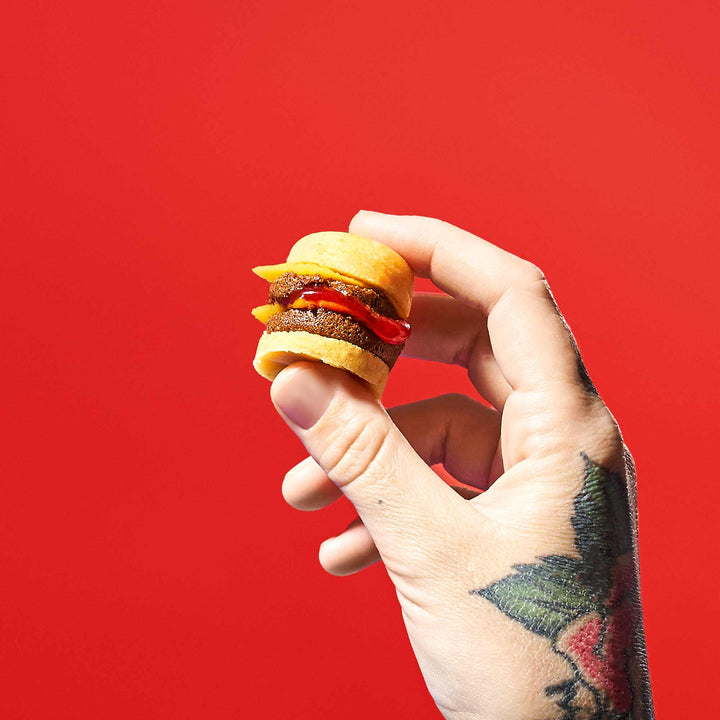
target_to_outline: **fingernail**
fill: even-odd
[[[384,214],[375,211],[369,210],[361,209],[356,212],[354,217],[359,219],[362,218],[368,218],[374,216],[381,216]]]
[[[335,392],[335,388],[319,377],[313,368],[297,367],[291,366],[281,371],[273,383],[271,390],[271,397],[275,405],[289,421],[303,429],[309,429],[320,419],[329,406]]]
[[[351,219],[350,224],[351,225],[355,222],[363,218],[363,216],[367,215],[368,211],[361,209],[360,208],[354,215]]]

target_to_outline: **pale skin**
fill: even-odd
[[[555,304],[544,276],[536,267],[463,230],[434,219],[359,212],[351,222],[349,231],[387,244],[405,258],[417,276],[431,278],[447,295],[416,294],[410,318],[412,333],[403,352],[405,356],[462,365],[488,406],[463,395],[446,395],[386,410],[361,383],[347,373],[316,363],[298,362],[283,370],[273,383],[271,396],[279,412],[306,447],[310,455],[286,474],[282,489],[287,503],[300,510],[319,510],[345,494],[357,510],[358,520],[320,546],[319,559],[325,570],[336,575],[352,574],[381,559],[395,586],[407,632],[430,693],[445,719],[561,720],[650,719],[652,714],[637,586],[634,474],[617,423],[585,376],[571,333]],[[627,533],[612,501],[604,513],[594,513],[606,496],[586,484],[597,475],[600,487],[616,482],[629,509]],[[554,557],[574,568],[550,583],[540,599],[528,596]],[[451,489],[428,466],[438,463],[481,494]],[[552,629],[543,615],[527,619],[539,606],[573,621]],[[632,550],[616,551],[615,535],[632,538]],[[632,589],[618,601],[621,566]],[[582,565],[595,552],[607,574],[593,575],[594,560]],[[595,523],[589,531],[580,526],[587,516]]]

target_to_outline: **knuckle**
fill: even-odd
[[[557,306],[555,302],[548,282],[545,273],[537,266],[531,262],[521,259],[511,283],[506,292],[511,294],[516,293],[523,294],[527,294],[547,300],[551,302],[557,311]]]
[[[569,424],[574,430],[580,449],[602,464],[615,465],[622,460],[624,455],[622,435],[615,419],[607,407],[599,397],[581,393],[577,393],[569,408],[573,419]]]
[[[522,259],[518,272],[519,284],[524,287],[533,288],[541,287],[542,288],[547,288],[547,280],[545,275],[539,267],[531,262]]]
[[[491,323],[493,311],[506,304],[510,307],[526,306],[528,299],[537,298],[551,302],[555,310],[560,314],[545,276],[540,269],[528,262],[522,260],[514,274],[508,279],[509,283],[489,307],[488,327],[492,335]]]
[[[624,447],[621,432],[614,417],[599,397],[591,395],[563,384],[543,397],[539,396],[533,404],[534,412],[529,412],[530,406],[525,408],[528,435],[524,447],[530,455],[538,456],[555,453],[559,450],[574,452],[583,451],[598,462],[614,466],[623,461]]]
[[[594,419],[592,431],[595,450],[598,456],[597,460],[602,463],[615,465],[620,461],[624,462],[625,449],[620,429],[615,419],[605,405],[601,403],[602,407]]]
[[[438,397],[438,401],[441,407],[450,411],[461,411],[470,409],[475,407],[477,403],[470,397],[461,393],[447,393]]]
[[[591,402],[597,407],[595,421],[600,435],[615,440],[621,440],[621,436],[619,427],[614,417],[606,406],[599,399],[591,398]]]
[[[341,487],[348,485],[363,476],[379,474],[389,452],[390,426],[380,418],[368,418],[355,417],[337,432],[322,454],[321,462],[331,480]]]

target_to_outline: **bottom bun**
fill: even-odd
[[[269,380],[273,380],[284,367],[298,360],[318,360],[337,368],[344,369],[364,380],[370,387],[376,397],[381,396],[388,378],[389,368],[381,359],[369,352],[349,342],[301,331],[279,331],[270,333],[264,332],[259,341],[255,358],[253,364],[258,373]]]

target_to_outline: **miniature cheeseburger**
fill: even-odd
[[[271,380],[287,365],[301,359],[318,360],[335,367],[347,370],[367,382],[376,396],[381,396],[390,370],[397,359],[410,332],[407,320],[412,300],[413,273],[403,258],[383,244],[348,233],[320,232],[303,237],[291,249],[286,263],[252,268],[255,273],[270,282],[268,303],[252,309],[253,315],[267,326],[258,344],[254,367],[261,375]]]

